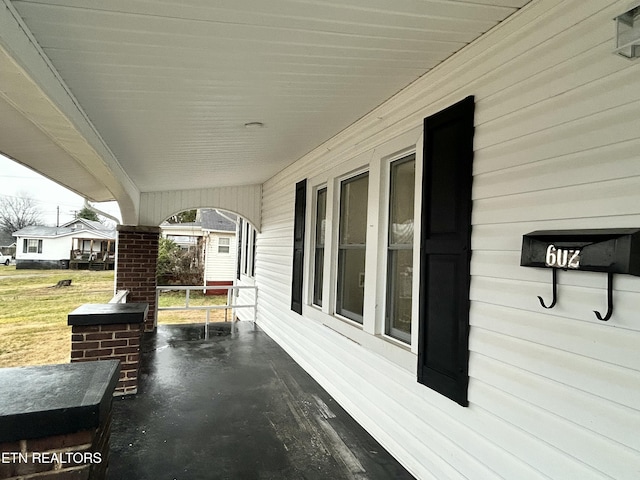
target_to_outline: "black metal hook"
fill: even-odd
[[[607,321],[611,318],[613,311],[613,273],[608,271],[607,301],[608,309],[605,316],[603,318],[599,312],[594,310],[594,312],[597,318],[602,321]]]
[[[553,297],[552,298],[552,302],[548,307],[545,303],[541,296],[537,297],[542,307],[546,309],[551,309],[556,305],[557,299],[557,269],[553,267],[552,272],[552,293]]]

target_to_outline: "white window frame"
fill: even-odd
[[[249,279],[254,279],[255,275],[255,245],[257,234],[257,230],[246,220],[242,220],[241,239],[239,239],[238,245],[240,256],[239,255],[240,269],[240,276],[242,281]]]
[[[231,246],[230,237],[218,237],[218,246],[217,253],[219,254],[226,255],[230,254],[231,248]],[[227,243],[223,243],[223,241],[225,242]]]
[[[43,240],[35,238],[25,238],[24,240],[26,243],[26,252],[23,246],[23,253],[28,254],[34,254],[39,255],[43,253]],[[30,250],[35,247],[35,250]]]
[[[382,158],[382,176],[381,187],[383,191],[380,196],[380,227],[378,231],[378,238],[384,254],[379,256],[378,269],[378,288],[376,298],[381,304],[376,316],[376,334],[389,343],[408,349],[414,354],[418,354],[419,326],[419,310],[420,248],[421,218],[420,213],[422,206],[423,137],[420,131],[414,144]],[[387,254],[389,245],[388,240],[390,189],[390,171],[392,163],[415,153],[414,207],[413,258],[411,339],[409,343],[397,339],[386,333],[387,287],[388,258]]]
[[[342,186],[344,182],[348,182],[362,176],[366,175],[368,184],[367,191],[367,218],[365,222],[366,227],[364,253],[365,251],[365,270],[363,278],[360,280],[363,284],[363,295],[366,300],[368,277],[371,277],[367,272],[367,261],[370,237],[370,230],[368,222],[370,207],[371,175],[370,167],[336,179],[335,193],[337,202],[334,202],[335,209],[335,240],[334,247],[335,251],[333,256],[335,259],[334,267],[335,277],[332,283],[334,293],[333,300],[333,310],[335,316],[346,321],[351,322],[364,327],[367,302],[363,301],[363,310],[360,322],[359,321],[338,313],[338,277],[339,275],[338,266],[340,251],[340,214],[342,198],[341,199]]]
[[[309,237],[309,260],[307,268],[308,273],[308,304],[312,307],[322,311],[327,303],[326,277],[324,276],[330,272],[325,267],[328,254],[327,247],[329,234],[331,230],[329,222],[331,217],[329,212],[331,204],[329,194],[330,189],[326,183],[322,183],[318,185],[308,185],[311,195],[307,211],[311,211],[311,217]],[[315,256],[317,248],[317,231],[318,195],[321,190],[325,190],[325,230],[323,263],[319,266],[323,271],[323,282],[320,288],[322,295],[322,304],[320,305],[315,303],[315,290],[316,270],[318,267],[315,260]]]
[[[376,319],[376,333],[388,341],[403,347],[409,348],[417,353],[419,296],[419,280],[416,276],[419,271],[419,237],[415,236],[419,233],[419,213],[421,205],[421,149],[414,145],[382,159],[381,166],[382,173],[381,188],[383,192],[380,196],[380,226],[378,235],[381,248],[378,265],[378,287],[376,296],[380,306]],[[413,260],[411,320],[411,338],[407,342],[387,334],[388,284],[388,276],[389,260],[388,256],[389,246],[390,199],[391,177],[391,167],[393,163],[406,158],[411,155],[415,155],[414,204]]]
[[[420,263],[420,223],[423,134],[421,124],[414,128],[386,141],[367,151],[360,152],[336,166],[308,179],[307,214],[305,241],[305,285],[303,303],[303,316],[310,321],[314,321],[381,355],[410,372],[415,372],[415,365],[418,348],[418,324]],[[385,334],[385,327],[387,269],[390,163],[415,153],[414,227],[411,340],[409,344]],[[365,272],[365,301],[362,324],[336,314],[338,236],[339,228],[340,185],[343,180],[356,176],[368,171],[369,179]],[[326,226],[322,307],[313,304],[313,296],[316,206],[317,190],[327,187]]]

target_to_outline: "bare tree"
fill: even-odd
[[[27,226],[39,224],[41,221],[41,214],[35,202],[32,198],[20,196],[0,196],[0,230],[10,235],[16,231],[21,229]]]

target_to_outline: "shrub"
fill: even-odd
[[[161,238],[159,245],[159,250],[157,268],[157,280],[159,285],[203,285],[204,272],[201,255],[201,242],[199,241],[197,245],[186,250],[183,249],[172,240]]]

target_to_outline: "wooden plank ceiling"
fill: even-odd
[[[141,192],[260,183],[322,143],[529,2],[526,0],[181,0],[15,0],[11,2],[42,49],[121,166]],[[262,122],[265,128],[245,129],[247,122]]]

